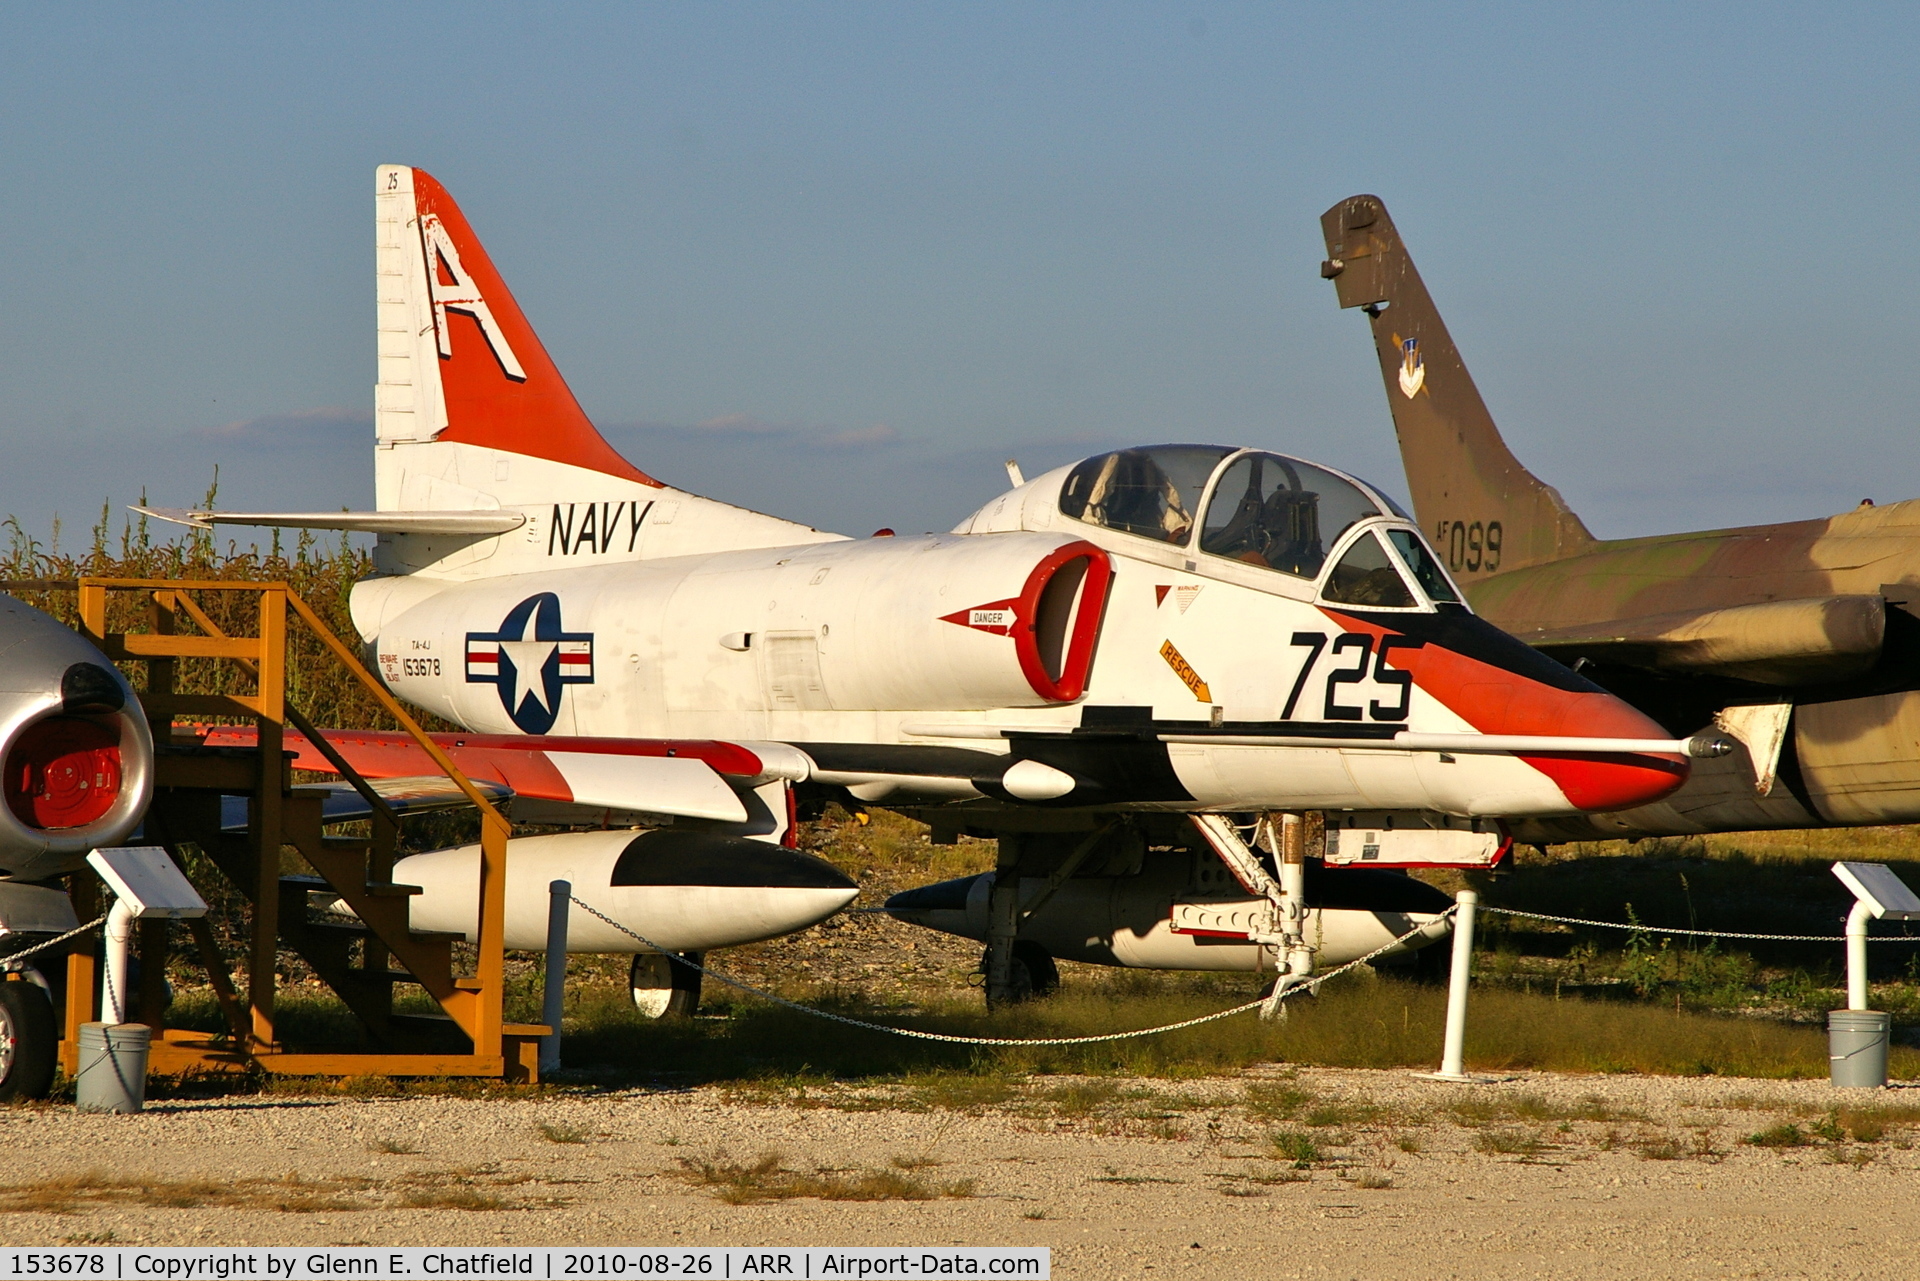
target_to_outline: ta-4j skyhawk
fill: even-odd
[[[378,673],[396,694],[481,736],[547,757],[541,816],[776,841],[825,801],[889,807],[925,820],[942,842],[965,833],[999,838],[998,871],[900,914],[986,938],[989,999],[1044,985],[1052,954],[1115,964],[1311,973],[1437,917],[1445,902],[1410,901],[1405,878],[1318,869],[1308,889],[1301,813],[1325,811],[1332,862],[1484,862],[1502,847],[1501,820],[1645,806],[1674,790],[1718,741],[1677,739],[1631,707],[1476,617],[1413,520],[1377,489],[1338,471],[1277,452],[1175,443],[1109,452],[1016,484],[945,534],[848,538],[674,489],[615,453],[587,418],[450,195],[422,170],[383,165],[376,177],[379,354],[374,451],[376,511],[355,513],[169,513],[190,522],[288,525],[375,533],[377,574],[354,587],[351,610]],[[576,835],[514,848],[515,883],[542,887]]]

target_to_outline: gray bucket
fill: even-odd
[[[1831,1085],[1838,1087],[1882,1087],[1886,1085],[1891,1016],[1885,1012],[1856,1010],[1836,1010],[1829,1013],[1830,1067]]]
[[[151,1028],[139,1023],[111,1024],[93,1022],[80,1024],[76,1103],[79,1112],[133,1113],[143,1110],[144,1091],[149,1055]]]

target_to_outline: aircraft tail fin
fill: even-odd
[[[647,485],[659,484],[618,454],[591,424],[448,191],[422,169],[382,164],[376,178],[379,362],[375,422],[382,470],[394,471],[377,486],[382,511],[400,506],[398,467],[387,467],[390,447],[411,442],[452,442],[561,463]]]
[[[1455,575],[1468,585],[1494,572],[1565,558],[1588,549],[1596,540],[1555,489],[1539,480],[1517,461],[1501,437],[1382,202],[1369,194],[1341,201],[1321,216],[1329,256],[1321,272],[1334,282],[1342,308],[1362,307],[1368,314],[1415,511]]]
[[[384,573],[438,577],[507,574],[573,564],[809,543],[839,536],[668,487],[623,458],[590,422],[450,194],[424,170],[383,164],[376,175],[378,375],[375,402],[375,513],[325,526],[378,532],[374,563]]]

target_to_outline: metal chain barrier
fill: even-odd
[[[1816,936],[1718,931],[1582,919],[1494,906],[1481,903],[1477,911],[1575,926],[1615,929],[1642,933],[1750,940],[1839,943],[1847,941],[1844,935]],[[1878,943],[1920,943],[1920,935],[1870,937],[1867,941]]]
[[[1161,1034],[1222,1020],[1265,1006],[1270,998],[1263,996],[1233,1008],[1158,1027],[1108,1034],[1055,1038],[996,1038],[937,1033],[878,1024],[803,1005],[731,978],[671,952],[570,894],[572,903],[652,950],[723,984],[793,1010],[857,1028],[909,1038],[949,1043],[1003,1046],[1063,1046],[1110,1042]],[[1430,927],[1425,923],[1358,958],[1281,993],[1282,1001],[1303,990],[1317,989],[1319,985],[1376,958]],[[1452,918],[1458,907],[1450,907],[1440,919]]]
[[[0,966],[5,966],[57,946],[103,925],[107,919],[107,914],[103,914],[94,920],[64,934],[20,951],[0,956]]]

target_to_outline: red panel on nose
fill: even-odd
[[[1388,661],[1392,667],[1412,672],[1417,687],[1458,714],[1477,731],[1485,734],[1656,739],[1672,739],[1672,734],[1628,704],[1598,688],[1564,689],[1484,661],[1439,644],[1429,643],[1417,648],[1395,646]],[[1575,807],[1591,811],[1628,809],[1656,801],[1674,792],[1689,776],[1690,762],[1678,755],[1529,754],[1520,758],[1552,780]],[[1346,628],[1384,635],[1390,631],[1369,620],[1329,610]],[[1501,637],[1517,647],[1522,642]]]

